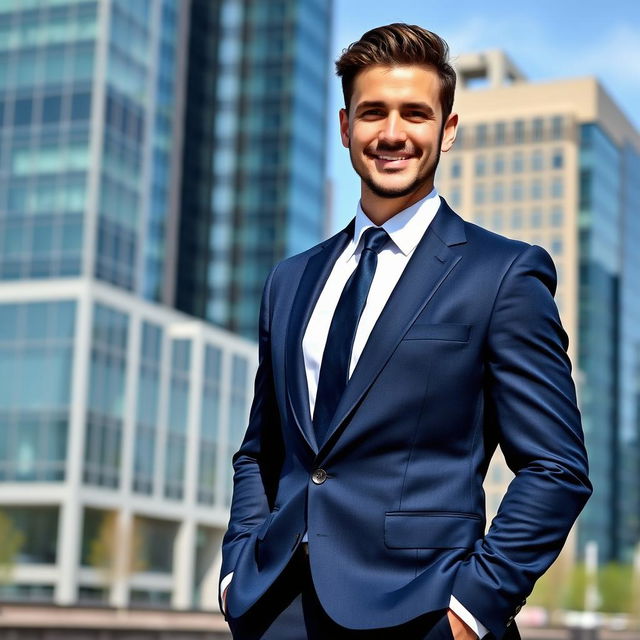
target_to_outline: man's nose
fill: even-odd
[[[384,119],[384,124],[379,133],[379,141],[389,143],[402,143],[406,141],[406,133],[402,124],[402,120],[399,114],[391,113]]]

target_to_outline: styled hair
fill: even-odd
[[[336,62],[336,74],[341,77],[345,108],[349,111],[355,77],[365,68],[375,65],[393,66],[406,65],[425,65],[435,69],[440,79],[440,100],[444,123],[451,112],[453,107],[456,79],[455,71],[449,63],[449,47],[445,40],[436,34],[419,26],[402,23],[394,23],[372,29],[367,32],[357,41],[347,47]]]

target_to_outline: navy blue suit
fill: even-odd
[[[443,201],[436,216],[415,251],[372,332],[340,402],[324,443],[316,443],[310,414],[301,343],[310,314],[335,261],[350,240],[351,225],[323,243],[276,266],[266,282],[260,315],[259,362],[247,435],[234,458],[234,489],[229,528],[224,538],[222,576],[235,572],[227,596],[227,611],[234,619],[243,615],[282,573],[308,530],[311,575],[322,607],[336,623],[355,630],[395,626],[431,611],[446,609],[452,594],[499,639],[538,578],[556,558],[573,523],[591,493],[579,414],[566,351],[567,341],[552,297],[557,283],[553,263],[544,249],[501,237],[460,219]],[[497,443],[515,475],[486,536],[482,482]]]

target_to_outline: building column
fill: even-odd
[[[219,612],[218,596],[219,584],[219,577],[222,561],[222,556],[221,549],[224,530],[216,529],[207,534],[207,546],[201,560],[205,566],[200,568],[200,573],[203,575],[200,583],[200,598],[199,602],[194,603],[198,608],[209,611]]]
[[[187,518],[180,524],[174,545],[173,572],[174,586],[172,600],[172,606],[177,609],[190,609],[193,605],[193,589],[196,537],[196,525],[193,518]]]
[[[58,531],[58,556],[57,561],[59,573],[54,599],[55,603],[59,605],[71,605],[77,603],[78,576],[82,539],[83,517],[83,511],[75,491],[70,496],[66,497],[60,508]]]
[[[123,608],[128,606],[129,598],[129,580],[132,564],[131,560],[132,544],[132,528],[133,518],[130,509],[123,509],[117,512],[114,557],[113,562],[114,574],[110,596],[110,605],[114,607]]]

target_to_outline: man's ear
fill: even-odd
[[[341,139],[342,143],[345,148],[349,147],[350,138],[349,133],[349,123],[348,114],[347,110],[343,108],[339,112],[340,129]]]
[[[455,142],[458,124],[458,114],[452,112],[448,117],[444,125],[441,146],[441,151],[445,152],[449,151]]]

